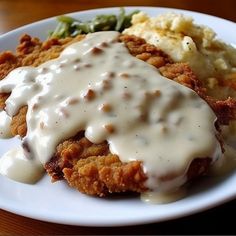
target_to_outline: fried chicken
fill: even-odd
[[[92,195],[104,196],[111,192],[123,192],[128,191],[139,192],[143,192],[147,190],[144,184],[147,178],[143,169],[142,163],[138,161],[132,161],[128,163],[122,163],[117,155],[111,154],[108,143],[94,144],[87,140],[84,136],[84,132],[80,131],[76,136],[64,141],[58,145],[55,154],[45,166],[46,170],[52,178],[52,182],[62,179],[66,179],[69,185],[84,193]],[[172,59],[162,51],[147,43],[142,39],[134,36],[120,35],[120,41],[124,42],[130,53],[132,55],[158,68],[162,75],[194,90],[204,99],[208,102],[218,117],[218,124],[228,124],[229,121],[236,118],[236,101],[230,98],[224,101],[219,101],[207,95],[205,90],[190,68],[186,63],[173,63]],[[71,43],[81,40],[84,36],[79,36],[76,38],[67,38],[62,40],[54,39],[49,39],[43,43],[38,40],[25,34],[21,39],[15,55],[9,52],[0,53],[0,79],[2,79],[12,70],[17,67],[30,65],[37,66],[48,60],[58,57],[60,53],[65,47]],[[25,136],[27,131],[26,120],[27,106],[20,108],[18,113],[13,117],[11,125],[11,131],[13,135]],[[187,175],[189,180],[206,173],[211,162],[211,157],[201,158],[196,158],[189,167]],[[0,94],[0,108],[4,108],[6,99],[10,94]],[[169,178],[169,176],[165,176],[162,178]]]
[[[110,154],[109,146],[107,142],[104,142],[100,144],[94,144],[84,137],[84,133],[80,132],[78,135],[58,145],[56,153],[53,157],[45,166],[48,173],[52,178],[53,182],[65,178],[71,187],[73,187],[84,193],[91,195],[105,196],[109,193],[130,191],[137,192],[142,192],[146,191],[145,182],[147,178],[143,170],[142,163],[139,161],[132,161],[128,163],[122,163],[117,155]],[[211,158],[196,158],[189,167],[187,175],[189,180],[195,179],[197,177],[206,173],[211,163]],[[170,178],[169,174],[164,178]]]

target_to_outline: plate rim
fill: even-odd
[[[236,22],[213,15],[201,12],[177,8],[165,7],[145,6],[141,5],[143,6],[124,6],[124,9],[131,10],[129,11],[136,10],[138,9],[136,8],[150,9],[154,9],[152,10],[159,9],[164,11],[168,10],[169,11],[180,11],[188,13],[192,13],[204,16],[209,16],[214,18],[217,20],[225,21],[231,24],[235,24],[236,27]],[[0,40],[8,35],[19,31],[24,30],[24,28],[30,27],[37,24],[41,24],[51,20],[55,20],[57,16],[61,16],[59,15],[56,15],[46,18],[33,22],[29,23],[30,24],[25,24],[21,26],[4,33],[0,35]],[[102,8],[96,8],[85,10],[79,11],[67,12],[60,15],[74,15],[79,13],[80,14],[91,13],[95,11],[99,11],[108,10],[108,11],[119,10],[120,7],[106,7]]]

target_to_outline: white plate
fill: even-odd
[[[213,207],[236,197],[236,172],[223,178],[205,179],[196,186],[192,188],[188,195],[183,199],[176,202],[162,205],[151,205],[141,202],[137,196],[116,197],[103,199],[95,198],[84,195],[70,188],[63,182],[51,184],[48,176],[45,176],[41,181],[34,185],[21,184],[0,176],[0,208],[25,216],[46,221],[73,225],[94,226],[109,226],[128,225],[162,221],[180,217],[195,213]],[[127,7],[127,11],[138,9],[142,10],[153,16],[171,10],[193,16],[196,22],[201,24],[205,24],[213,28],[225,42],[236,44],[236,24],[226,20],[204,14],[181,10],[161,8],[139,7]],[[19,36],[25,33],[45,39],[48,31],[54,28],[56,24],[55,17],[19,28],[4,35],[0,36],[0,51],[10,49],[14,49],[17,44]],[[80,12],[69,14],[74,17],[83,20],[87,20],[93,18],[96,14],[118,13],[119,8],[106,8]],[[0,156],[15,143],[10,140],[0,141]]]

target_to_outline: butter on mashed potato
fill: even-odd
[[[216,33],[211,29],[209,27],[196,25],[191,17],[176,13],[167,13],[159,15],[156,17],[150,17],[146,14],[142,12],[134,15],[132,19],[132,26],[122,33],[135,35],[145,39],[149,43],[154,45],[166,52],[175,62],[187,62],[198,77],[200,79],[204,82],[205,86],[209,88],[209,90],[213,89],[217,89],[218,79],[223,79],[230,75],[229,78],[234,80],[236,84],[236,50],[233,46],[228,45],[216,38]],[[220,98],[225,98],[229,92],[227,88],[227,91],[221,90],[223,92],[219,95],[218,91],[214,93]],[[230,91],[230,96],[234,95],[236,97],[236,91]]]

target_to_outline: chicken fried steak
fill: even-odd
[[[118,155],[112,154],[107,140],[98,144],[89,141],[85,136],[84,130],[80,130],[76,135],[58,144],[55,154],[52,157],[45,165],[45,169],[54,181],[65,179],[69,185],[84,193],[91,195],[105,196],[109,193],[130,191],[137,192],[143,192],[149,190],[146,184],[148,177],[143,166],[142,161],[138,160],[123,162]],[[162,75],[183,85],[195,91],[199,96],[205,100],[214,111],[218,119],[216,125],[221,124],[228,124],[228,122],[236,117],[236,101],[230,98],[224,101],[218,101],[207,95],[204,88],[201,83],[196,77],[188,65],[184,63],[174,63],[171,58],[162,51],[147,43],[142,39],[134,36],[120,35],[119,41],[124,43],[131,55],[158,68]],[[82,36],[75,38],[69,38],[61,40],[55,39],[51,39],[41,44],[39,40],[26,35],[21,38],[16,55],[9,52],[2,53],[0,56],[0,76],[2,80],[12,69],[22,66],[37,66],[51,59],[58,57],[60,53],[69,45],[82,39]],[[212,161],[212,156],[207,156],[203,157],[195,156],[189,165],[185,174],[188,180],[190,180],[205,174],[207,172]],[[11,131],[13,135],[20,135],[22,138],[26,136],[27,132],[26,118],[27,106],[23,106],[13,118],[11,125]],[[161,177],[164,182],[179,177],[179,173],[170,172],[162,175]],[[10,93],[0,93],[0,104],[1,108],[5,108],[5,102]],[[220,141],[219,133],[217,137]]]

